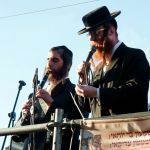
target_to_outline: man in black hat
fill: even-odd
[[[77,70],[80,77],[80,83],[76,85],[76,92],[80,98],[80,104],[86,109],[91,111],[93,117],[107,116],[114,114],[121,114],[138,112],[147,111],[148,103],[148,93],[150,74],[150,69],[149,64],[143,51],[139,49],[127,47],[124,43],[118,40],[117,23],[115,18],[122,12],[118,11],[110,13],[107,7],[103,6],[88,13],[82,19],[85,27],[77,33],[82,34],[88,31],[88,34],[91,46],[95,48],[93,55],[90,60],[90,68],[88,61],[84,62],[79,66]],[[91,67],[93,79],[89,86],[87,83],[88,79],[86,72],[90,72],[89,71]]]

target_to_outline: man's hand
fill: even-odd
[[[25,118],[30,115],[30,109],[32,105],[32,103],[29,99],[27,100],[23,103],[23,104],[21,108],[22,114],[23,116],[21,117]]]
[[[79,82],[83,84],[86,84],[86,77],[88,70],[89,72],[90,63],[85,63],[87,62],[83,61],[82,64],[78,65],[78,66],[76,71],[79,76]]]
[[[46,102],[49,107],[53,101],[53,100],[49,93],[43,89],[38,89],[40,90],[37,90],[36,94],[36,98],[41,98]]]
[[[91,98],[92,97],[96,97],[97,91],[97,89],[95,87],[87,85],[83,85],[77,84],[75,88],[75,90],[77,94],[78,95],[84,97]]]

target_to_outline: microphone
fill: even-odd
[[[36,88],[38,84],[38,68],[36,68],[35,73],[33,79],[33,85],[32,83],[33,88]]]
[[[91,50],[89,52],[85,62],[88,63],[90,60],[94,52],[96,51],[96,47],[95,46],[91,46]],[[80,74],[79,77],[78,83],[80,83],[80,78],[84,75]],[[85,68],[87,74],[88,71],[88,70],[89,69]],[[87,81],[86,80],[86,82],[87,82]]]
[[[22,80],[19,81],[20,85],[25,86],[27,84]]]

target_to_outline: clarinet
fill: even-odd
[[[38,89],[43,89],[44,86],[47,80],[50,73],[50,70],[48,70],[43,77],[42,81],[41,82],[38,87]],[[31,99],[33,95],[33,93],[30,93],[28,97],[28,99]]]
[[[42,80],[39,86],[38,85],[38,89],[42,89],[44,86],[47,80],[50,73],[50,70],[48,70],[45,75],[44,75]]]

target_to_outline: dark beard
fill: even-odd
[[[105,53],[110,53],[112,50],[114,46],[110,40],[108,39],[106,39],[106,41],[104,49]]]
[[[67,73],[67,69],[66,65],[63,65],[61,69],[56,71],[56,70],[51,71],[51,72],[48,78],[50,80],[54,80],[58,81],[65,77],[66,77],[66,76],[68,72]]]
[[[110,53],[112,50],[114,46],[110,40],[108,39],[106,39],[105,43],[104,48],[100,47],[102,48],[98,48],[98,50],[101,54],[104,50],[105,54],[108,53]]]

